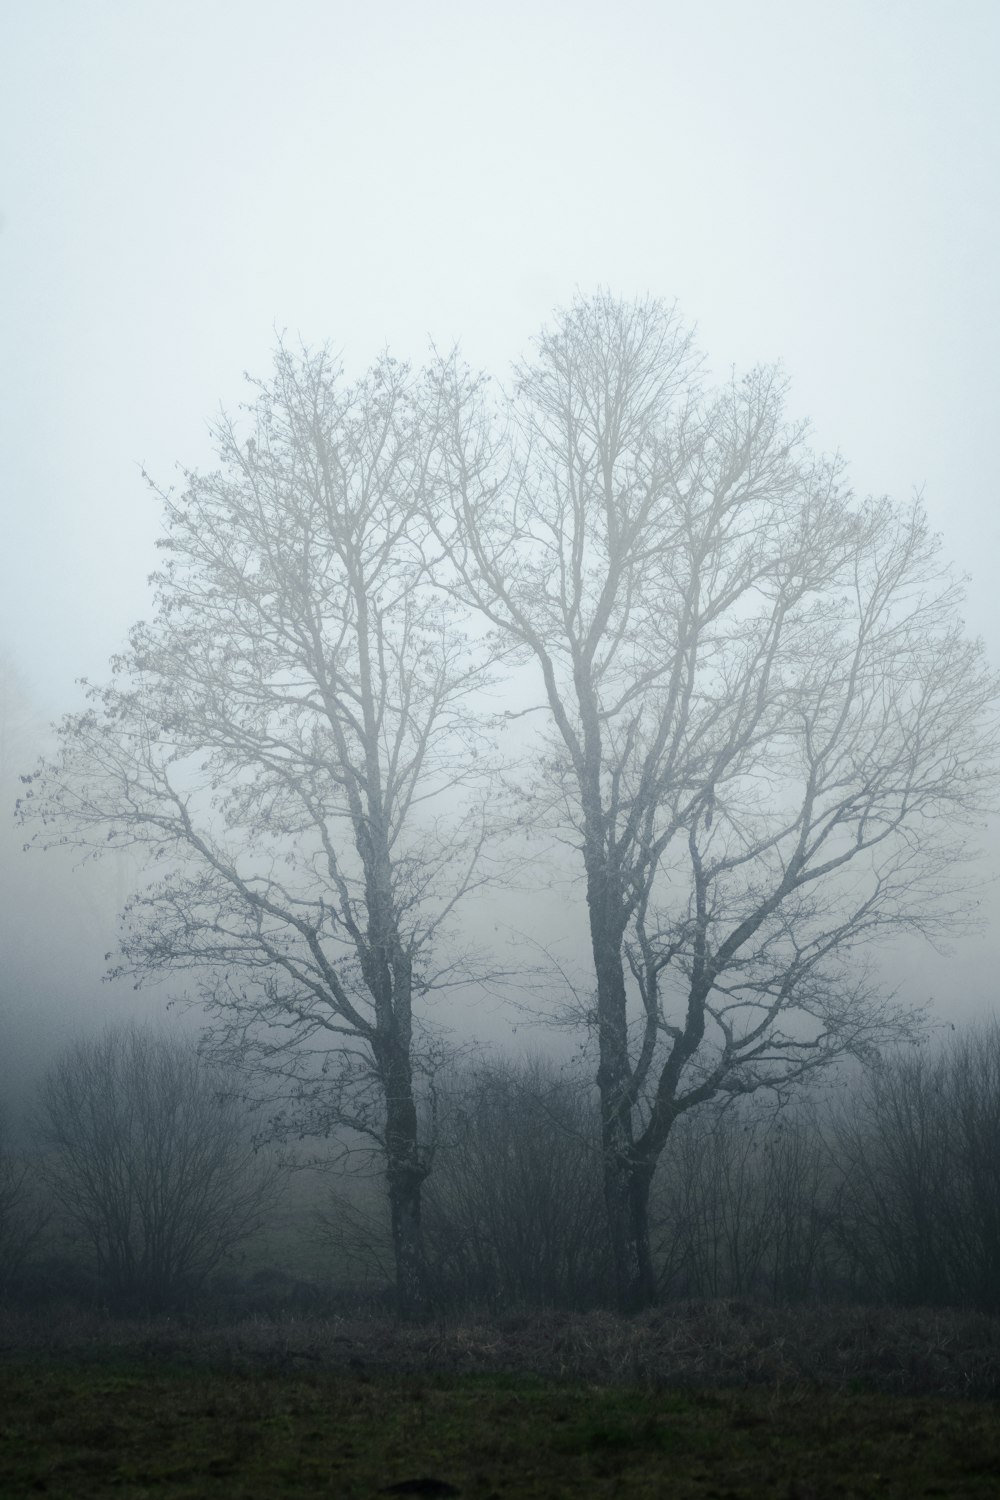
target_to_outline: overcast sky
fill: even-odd
[[[971,575],[968,620],[1000,661],[998,464],[1000,168],[1000,4],[995,0],[618,0],[532,0],[528,3],[282,0],[7,0],[0,4],[0,641],[47,714],[75,705],[79,675],[99,679],[132,620],[144,614],[158,515],[139,468],[168,483],[176,465],[208,462],[207,420],[243,397],[242,372],[267,373],[276,329],[313,343],[331,339],[355,366],[383,347],[420,359],[430,336],[501,372],[557,304],[603,284],[618,295],[649,292],[680,303],[716,371],[780,357],[792,379],[791,412],[812,417],[817,444],[845,452],[857,490],[924,495],[949,552]]]

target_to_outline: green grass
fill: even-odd
[[[797,1391],[780,1395],[766,1389],[687,1391],[549,1381],[527,1376],[379,1375],[96,1364],[18,1360],[0,1367],[0,1495],[13,1496],[204,1498],[279,1500],[283,1497],[363,1497],[385,1492],[493,1497],[778,1497],[782,1500],[819,1500],[828,1496],[996,1496],[1000,1463],[1000,1408],[997,1403]],[[416,1479],[438,1482],[406,1490]]]

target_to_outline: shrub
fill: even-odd
[[[28,1164],[9,1149],[5,1116],[0,1111],[0,1297],[4,1296],[17,1280],[46,1223],[47,1215],[32,1189]]]
[[[601,1185],[598,1122],[590,1085],[542,1059],[482,1066],[454,1079],[444,1099],[441,1139],[425,1194],[425,1227],[429,1261],[441,1296],[446,1300],[502,1307],[519,1304],[557,1307],[594,1305],[610,1294],[605,1213]]]
[[[845,1254],[853,1265],[855,1284],[872,1298],[914,1304],[957,1304],[1000,1312],[1000,1024],[995,1020],[953,1040],[934,1053],[923,1050],[892,1054],[866,1077],[835,1124],[834,1147],[841,1174],[839,1229]]]
[[[253,1149],[245,1112],[231,1078],[205,1066],[190,1043],[133,1026],[109,1028],[100,1038],[73,1045],[47,1075],[41,1091],[41,1136],[48,1149],[43,1168],[57,1204],[93,1253],[99,1295],[112,1306],[152,1310],[167,1307],[193,1294],[232,1250],[260,1227],[276,1183],[276,1167]]]

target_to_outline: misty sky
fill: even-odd
[[[0,437],[0,642],[47,716],[78,703],[77,677],[100,678],[131,621],[146,612],[158,513],[138,471],[172,482],[175,462],[208,463],[207,420],[243,397],[242,371],[267,374],[277,330],[313,343],[330,339],[356,367],[384,347],[419,360],[430,336],[501,372],[557,304],[596,288],[677,298],[716,371],[781,357],[792,380],[791,413],[812,416],[816,444],[846,453],[856,488],[908,496],[920,488],[949,554],[972,575],[967,619],[1000,661],[996,415],[1000,402],[999,4],[992,0],[719,0],[600,3],[578,0],[502,4],[227,0],[10,0],[0,7]],[[955,984],[984,998],[1000,939],[999,929],[963,961]]]

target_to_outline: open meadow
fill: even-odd
[[[412,1495],[443,1496],[772,1496],[787,1500],[841,1496],[993,1496],[1000,1471],[1000,1324],[980,1315],[840,1309],[763,1309],[732,1302],[678,1305],[628,1321],[605,1314],[536,1316],[405,1329],[386,1319],[258,1317],[218,1327],[166,1320],[126,1322],[72,1314],[60,1323],[8,1314],[3,1321],[0,1387],[0,1491],[4,1496],[261,1497]]]

